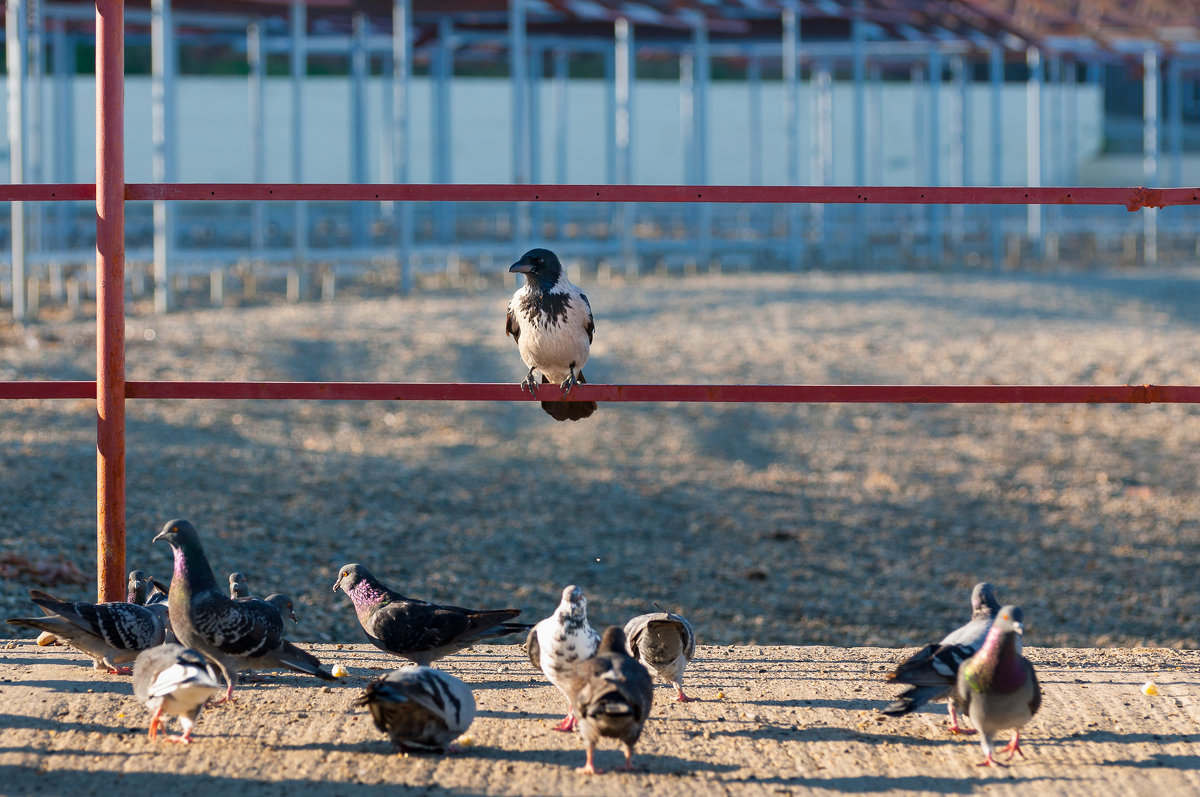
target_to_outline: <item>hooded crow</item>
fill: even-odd
[[[586,383],[581,370],[587,360],[594,331],[593,318],[587,296],[568,279],[557,256],[546,248],[528,250],[508,271],[525,274],[526,284],[514,293],[507,310],[506,334],[511,335],[517,343],[520,354],[529,371],[521,385],[532,395],[537,395],[538,384],[557,383],[564,397],[578,384]],[[579,420],[591,416],[596,409],[596,402],[564,401],[541,401],[542,408],[558,421]],[[540,382],[535,379],[535,371],[540,373]]]

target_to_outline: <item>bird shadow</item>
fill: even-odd
[[[842,699],[804,698],[802,699],[754,700],[737,701],[743,704],[751,704],[763,706],[774,706],[792,708],[831,708],[849,710],[865,710],[880,711],[888,705],[888,701],[876,701],[861,699]]]
[[[1156,753],[1145,759],[1135,760],[1115,760],[1102,762],[1107,766],[1124,766],[1138,768],[1166,768],[1190,771],[1200,769],[1200,755],[1173,755],[1161,753]]]
[[[1112,742],[1125,744],[1136,743],[1155,743],[1160,744],[1183,743],[1191,743],[1196,741],[1200,738],[1200,734],[1176,734],[1139,732],[1135,733],[1119,733],[1111,731],[1096,729],[1082,732],[1078,732],[1058,738],[1052,738],[1041,741],[1041,745],[1063,745],[1079,741]],[[1195,760],[1200,761],[1200,756]]]
[[[104,694],[130,695],[132,691],[131,681],[78,681],[56,680],[24,680],[17,683],[22,687],[29,688],[41,688],[64,694],[76,694],[85,693],[90,689],[93,693]]]
[[[1030,783],[1053,780],[1057,784],[1071,779],[1054,776],[1021,777],[1006,772],[990,778],[939,777],[922,775],[910,776],[864,775],[823,778],[775,776],[767,778],[752,776],[735,781],[767,785],[776,784],[776,788],[791,786],[854,794],[884,792],[907,793],[922,792],[944,794],[969,794],[977,792],[982,784],[992,780],[1003,780],[1004,784]]]
[[[59,732],[76,731],[87,733],[95,732],[101,734],[118,736],[138,733],[139,729],[122,726],[114,726],[91,722],[74,722],[70,720],[51,717],[40,717],[24,715],[9,715],[5,716],[0,724],[0,728],[17,730],[22,729],[41,731],[55,731]]]

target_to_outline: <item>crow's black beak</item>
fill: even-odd
[[[512,265],[509,270],[510,273],[528,273],[532,272],[534,267],[533,264],[526,260],[522,260]]]

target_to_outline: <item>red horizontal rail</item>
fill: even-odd
[[[572,185],[444,184],[262,184],[236,183],[129,183],[124,187],[127,201],[169,200],[174,201],[299,201],[513,201],[686,203],[691,202],[742,203],[908,204],[1117,205],[1133,209],[1200,204],[1200,188],[1088,187],[867,186],[782,186]],[[88,184],[0,185],[0,201],[89,201],[95,198],[95,185]]]
[[[1047,404],[1082,403],[1200,403],[1200,386],[1172,385],[688,385],[615,385],[591,384],[576,387],[570,399],[615,402],[804,403],[919,403],[942,404],[1022,403]],[[306,382],[127,381],[126,397],[130,399],[348,400],[435,401],[523,401],[534,400],[516,384]],[[96,397],[94,381],[27,381],[0,383],[0,399],[87,399]],[[541,390],[537,400],[558,398],[557,391],[548,387]]]

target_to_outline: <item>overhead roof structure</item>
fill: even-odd
[[[855,20],[863,24],[863,34],[869,41],[962,43],[976,49],[999,44],[1012,51],[1035,45],[1050,52],[1095,58],[1123,58],[1153,46],[1169,56],[1173,52],[1200,53],[1200,0],[957,0],[950,2],[902,0],[520,0],[530,36],[546,35],[565,39],[610,38],[612,23],[621,18],[637,28],[639,48],[686,41],[690,31],[701,25],[714,40],[779,41],[783,13],[791,10],[802,20],[803,38],[810,42],[850,40]],[[435,38],[439,19],[451,17],[458,32],[504,35],[511,13],[511,0],[411,0],[411,11],[416,49]],[[215,28],[236,28],[258,18],[283,28],[294,4],[292,0],[175,0],[172,4],[181,33]],[[394,0],[308,0],[305,5],[309,34],[350,35],[353,14],[365,14],[373,31],[390,31],[394,10]],[[47,19],[64,19],[81,31],[93,26],[94,4],[67,0],[41,6]],[[134,32],[149,26],[150,0],[133,0],[125,4],[127,28]]]

